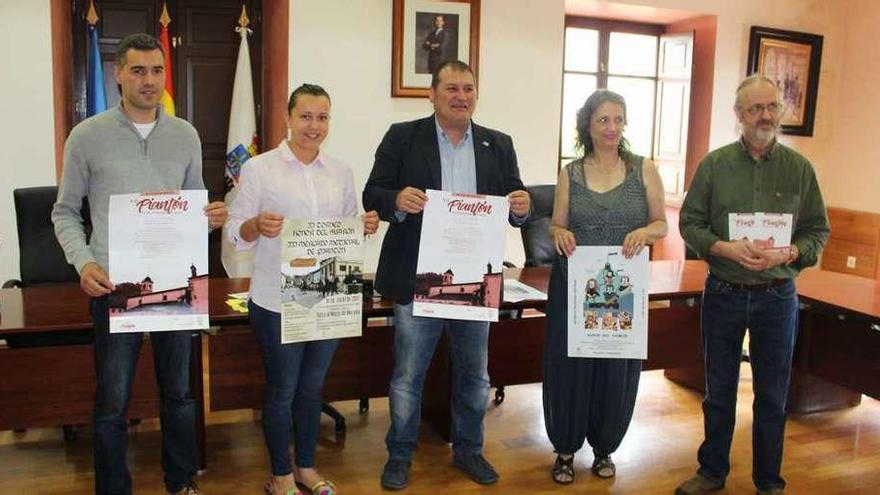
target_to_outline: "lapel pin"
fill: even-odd
[[[482,141],[481,145],[482,144],[485,147],[489,147],[489,145],[488,141]]]

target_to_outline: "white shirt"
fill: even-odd
[[[347,165],[328,156],[322,152],[310,165],[298,161],[284,140],[277,148],[252,158],[242,168],[236,196],[229,208],[228,237],[237,250],[255,249],[249,297],[260,306],[271,311],[280,312],[281,273],[280,268],[280,237],[270,238],[260,236],[253,242],[246,241],[239,235],[242,223],[264,211],[281,214],[286,218],[319,218],[356,216],[358,209],[352,171]]]

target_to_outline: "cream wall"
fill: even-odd
[[[811,160],[815,166],[827,205],[880,213],[880,176],[876,164],[880,158],[880,151],[874,142],[880,133],[880,120],[876,116],[876,109],[880,107],[880,62],[876,56],[865,55],[880,42],[880,33],[875,29],[880,21],[880,3],[872,0],[696,0],[620,0],[618,3],[694,11],[718,16],[713,105],[709,147],[715,147],[730,141],[737,135],[732,109],[736,84],[746,73],[749,27],[757,25],[825,35],[814,133],[812,137],[784,136],[781,140],[797,149]]]
[[[873,0],[623,0],[620,2],[718,15],[713,111],[710,126],[710,146],[721,145],[737,136],[731,109],[735,84],[745,74],[749,25],[759,25],[825,34],[815,134],[812,138],[783,138],[814,161],[828,205],[880,212],[880,176],[876,165],[880,152],[874,142],[880,133],[880,120],[875,116],[880,105],[880,60],[870,51],[879,45],[880,4]],[[363,0],[348,2],[343,10],[336,1],[291,0],[291,42],[290,79],[292,88],[306,80],[324,84],[332,94],[335,114],[327,150],[352,164],[360,188],[369,172],[376,144],[390,123],[426,115],[431,110],[426,100],[389,98],[391,1]],[[525,183],[553,182],[558,135],[564,0],[483,0],[482,17],[480,100],[476,121],[505,130],[514,137]],[[0,21],[0,63],[5,68],[0,81],[0,94],[7,95],[4,108],[7,118],[0,121],[0,149],[5,159],[0,164],[0,281],[18,276],[17,236],[11,194],[15,187],[55,184],[49,1],[10,3]],[[374,264],[378,240],[373,238],[370,263]],[[507,258],[519,262],[522,255],[514,248]],[[518,247],[517,237],[512,235],[508,245]]]
[[[14,188],[55,184],[54,120],[49,2],[45,1],[4,2],[3,14],[0,18],[0,65],[2,72],[0,79],[0,94],[4,95],[3,117],[0,121],[0,201],[0,283],[19,276],[17,232],[12,194]]]
[[[290,90],[305,82],[312,82],[325,86],[332,98],[331,133],[323,149],[352,165],[359,194],[371,170],[375,149],[391,123],[419,118],[430,114],[432,109],[428,99],[390,98],[391,36],[392,2],[385,0],[364,0],[348,3],[345,9],[325,0],[290,0]],[[561,100],[561,77],[564,0],[546,0],[539,3],[530,1],[482,0],[478,102],[475,119],[480,124],[497,128],[512,135],[525,184],[555,182],[555,166],[558,146],[559,104]],[[521,265],[523,257],[518,231],[509,229],[507,259]],[[381,235],[369,240],[366,270],[375,269]]]

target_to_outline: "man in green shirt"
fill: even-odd
[[[705,438],[698,452],[698,474],[677,487],[676,495],[704,494],[722,488],[730,469],[729,452],[733,435],[741,354],[746,327],[750,335],[750,354],[755,394],[753,426],[753,480],[760,494],[782,494],[786,483],[780,475],[782,460],[787,397],[797,322],[798,300],[793,280],[801,269],[815,264],[829,233],[827,216],[813,168],[802,155],[775,141],[783,111],[776,85],[766,77],[756,75],[746,78],[738,87],[734,109],[742,129],[742,139],[709,153],[699,166],[680,213],[680,231],[689,249],[708,261],[710,271],[703,294],[701,317],[707,388],[703,403]],[[792,214],[790,247],[766,248],[747,238],[730,239],[730,215],[758,213]]]

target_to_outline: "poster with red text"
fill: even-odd
[[[428,202],[424,208],[412,314],[417,316],[480,321],[497,321],[503,286],[503,260],[509,211],[509,204],[506,197],[455,193],[427,189]]]
[[[203,210],[207,203],[207,190],[182,190],[118,195],[110,196],[108,230],[109,260],[109,276],[116,290],[108,296],[110,327],[110,333],[163,331],[205,329],[209,327],[208,306],[208,222]]]

